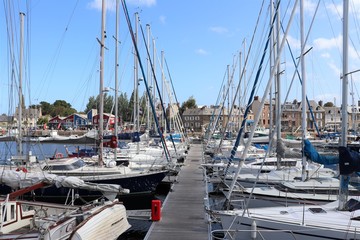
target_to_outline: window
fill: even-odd
[[[15,219],[15,204],[11,204],[10,215],[10,220]]]

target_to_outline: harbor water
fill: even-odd
[[[119,200],[123,203],[127,210],[150,210],[152,200],[159,200],[164,201],[168,192],[170,188],[170,183],[165,181],[165,183],[160,184],[154,193],[126,196],[120,197]],[[23,144],[23,152],[28,154],[35,155],[39,161],[55,156],[56,153],[60,153],[64,156],[67,156],[66,147],[70,150],[74,150],[79,145],[69,144],[65,144],[67,145],[56,143],[47,143],[29,142]],[[129,218],[128,220],[132,227],[118,238],[120,240],[139,240],[144,239],[145,236],[152,223],[150,219],[143,219]],[[8,141],[10,142],[0,142],[0,158],[3,163],[9,160],[11,156],[16,155],[16,142]],[[81,145],[81,147],[91,147],[91,145]]]

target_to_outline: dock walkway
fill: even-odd
[[[192,144],[185,162],[180,171],[177,179],[162,206],[161,220],[157,222],[153,222],[147,234],[144,239],[149,240],[163,240],[189,239],[203,240],[208,239],[208,230],[209,226],[206,219],[204,204],[204,198],[206,198],[204,175],[203,169],[201,167],[203,156],[202,144]]]

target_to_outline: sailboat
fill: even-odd
[[[130,190],[130,194],[151,193],[155,191],[157,186],[164,178],[168,174],[169,170],[159,170],[145,169],[133,170],[125,166],[116,166],[113,159],[103,159],[103,148],[103,80],[104,56],[103,58],[105,43],[105,1],[103,1],[101,38],[100,51],[100,101],[99,146],[99,158],[97,162],[92,164],[87,164],[81,159],[76,157],[72,158],[60,158],[55,160],[47,161],[41,166],[34,161],[20,157],[15,163],[19,169],[25,169],[29,173],[41,173],[43,172],[76,177],[82,180],[97,184],[117,184]],[[59,189],[53,186],[47,188],[34,190],[37,199],[48,201],[61,201],[68,196],[71,189],[66,187]],[[87,200],[93,200],[100,196],[100,191],[77,190],[77,194]],[[0,186],[0,191],[3,195],[8,193],[13,190],[6,186]],[[20,148],[19,152],[21,153],[21,140],[18,145]]]
[[[94,237],[102,239],[116,239],[130,227],[127,219],[125,206],[117,200],[102,201],[100,202],[96,201],[79,207],[73,206],[66,206],[62,204],[52,204],[43,202],[25,201],[16,199],[26,193],[41,188],[46,187],[48,183],[40,181],[40,182],[11,193],[4,198],[0,199],[0,216],[1,220],[0,229],[0,239],[44,239],[48,240],[53,239],[92,239],[88,237]]]
[[[340,172],[339,199],[330,203],[316,206],[304,203],[296,206],[284,207],[271,207],[251,208],[233,211],[225,211],[220,215],[222,224],[227,233],[231,235],[233,239],[360,239],[358,231],[360,224],[360,204],[358,199],[354,198],[348,199],[348,183],[353,172],[359,171],[359,153],[350,151],[346,146],[347,124],[347,115],[346,108],[347,104],[348,84],[347,77],[348,71],[347,67],[348,41],[348,14],[349,0],[343,0],[343,70],[342,115],[343,119],[341,145],[339,148],[339,166]],[[302,1],[300,7],[300,13],[302,10]]]

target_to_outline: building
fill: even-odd
[[[103,124],[104,129],[109,128],[107,129],[112,129],[114,127],[115,121],[115,115],[111,114],[104,113],[103,116]],[[92,125],[96,128],[100,127],[99,126],[99,115],[95,115],[94,117],[93,115],[93,120]]]
[[[67,117],[54,116],[56,117],[54,117],[50,119],[49,118],[48,127],[50,129],[60,129],[65,122],[65,120],[63,120]]]
[[[64,118],[63,121],[63,126],[61,126],[65,129],[71,129],[69,128],[76,129],[87,129],[88,123],[87,115],[74,113],[74,114],[71,115]]]
[[[281,123],[282,131],[295,133],[301,130],[302,122],[302,102],[298,102],[296,99],[292,102],[285,102],[282,106],[282,110]],[[322,105],[321,100],[318,104],[314,100],[310,100],[309,103],[312,113],[310,111],[307,103],[306,117],[307,125],[307,131],[316,131],[316,127],[320,131],[325,125],[325,110]]]
[[[264,103],[264,105],[261,112],[261,117],[260,115],[258,126],[260,126],[268,129],[269,127],[270,129],[270,119],[271,117],[270,115],[272,112],[273,116],[273,123],[275,126],[275,120],[274,122],[275,116],[275,102],[273,99],[272,106],[272,111],[270,108],[270,102],[269,100],[265,100]],[[256,114],[260,111],[259,110],[261,103],[261,99],[259,96],[255,96],[254,99],[253,103],[251,105],[251,110],[254,115],[254,118],[256,118]]]
[[[36,107],[38,108],[30,108],[22,109],[22,125],[24,125],[26,127],[36,127],[38,119],[42,117],[42,112],[41,107]],[[15,111],[14,121],[17,122],[18,122],[19,111],[18,106]]]
[[[219,106],[209,106],[211,107],[203,106],[199,106],[198,108],[186,109],[182,115],[182,119],[184,126],[187,131],[200,132],[205,133],[208,128],[210,123],[217,121],[217,125],[216,129],[219,131],[222,131],[228,122],[228,127],[227,131],[233,132],[238,130],[242,120],[243,114],[243,109],[236,106],[233,108],[229,123],[229,113],[227,108],[222,108]],[[253,121],[253,115],[251,112],[248,116],[248,120]]]

